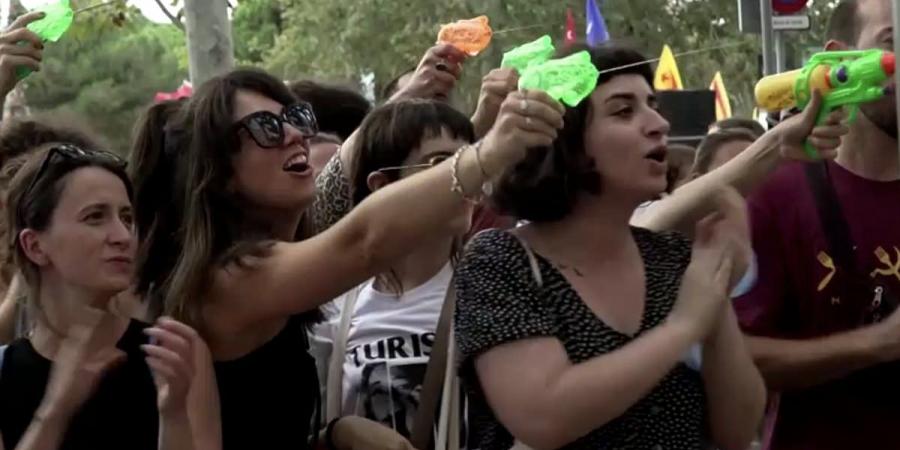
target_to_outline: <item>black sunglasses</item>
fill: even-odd
[[[64,160],[78,160],[110,165],[124,169],[127,165],[126,161],[117,155],[106,151],[86,150],[71,144],[64,144],[50,148],[41,163],[36,173],[23,193],[22,198],[26,198],[54,162]],[[19,204],[21,210],[22,203]]]
[[[284,123],[288,124],[299,130],[306,139],[317,134],[318,130],[317,122],[311,106],[304,101],[284,107],[280,115],[267,111],[260,111],[252,113],[238,121],[234,126],[236,131],[242,129],[246,130],[252,139],[262,148],[275,148],[282,145],[285,137]]]

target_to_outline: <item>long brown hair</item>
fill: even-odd
[[[210,281],[211,269],[233,263],[243,268],[251,267],[254,259],[268,256],[274,243],[271,227],[248,216],[246,202],[226,188],[233,175],[232,156],[240,150],[240,141],[233,131],[233,115],[235,108],[235,96],[239,90],[252,91],[287,106],[296,101],[289,89],[278,79],[262,71],[242,68],[209,80],[198,89],[175,126],[184,132],[176,151],[181,153],[173,171],[174,200],[182,218],[178,229],[162,230],[173,237],[170,241],[180,246],[176,261],[171,268],[139,266],[137,275],[146,284],[153,282],[160,293],[165,313],[202,328],[201,307],[205,300]],[[310,313],[319,318],[317,310]]]
[[[157,297],[156,283],[174,266],[181,248],[175,236],[182,220],[180,209],[173,200],[179,191],[175,185],[177,178],[174,173],[181,166],[179,162],[181,155],[180,146],[187,132],[179,127],[177,115],[181,112],[185,103],[184,99],[154,104],[146,110],[137,123],[129,159],[129,175],[134,182],[135,193],[134,198],[135,224],[139,245],[136,257],[137,265],[141,270],[136,273],[135,292],[139,297],[150,301],[151,313],[156,314],[161,313],[162,303]]]

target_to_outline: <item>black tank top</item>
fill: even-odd
[[[272,340],[245,356],[231,361],[221,361],[214,363],[220,397],[224,450],[265,449],[308,449],[310,429],[314,413],[318,409],[319,395],[318,378],[314,359],[309,353],[305,322],[301,317],[295,316],[289,320],[286,326]]]
[[[158,436],[158,415],[156,403],[156,390],[148,367],[139,346],[148,341],[142,330],[150,326],[132,319],[116,346],[127,354],[127,360],[121,365],[110,370],[100,383],[95,393],[72,419],[60,450],[156,449]],[[10,344],[5,352],[0,373],[0,431],[5,449],[13,449],[23,436],[43,398],[50,372],[52,362],[37,353],[28,339],[19,339]]]

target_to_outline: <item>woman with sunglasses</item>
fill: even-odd
[[[175,197],[182,219],[180,226],[159,234],[182,248],[174,268],[148,261],[139,269],[139,275],[156,272],[149,297],[165,304],[165,310],[200,328],[214,355],[222,409],[223,443],[225,448],[276,447],[308,448],[309,426],[320,397],[314,360],[307,351],[306,326],[319,316],[318,307],[387,268],[424,242],[465,232],[472,203],[495,175],[524,157],[525,149],[550,142],[561,124],[560,106],[542,93],[513,93],[517,119],[494,128],[479,152],[465,146],[449,161],[378,190],[331,228],[309,239],[294,242],[296,231],[315,194],[306,138],[315,132],[314,116],[296,100],[280,80],[262,72],[241,70],[214,79],[198,88],[186,111],[190,134],[188,145],[181,147],[173,184],[180,193]],[[325,441],[337,448],[403,448],[406,444],[391,437],[397,434],[362,418],[350,418],[331,422],[324,432]],[[149,248],[164,244],[150,238],[141,244]]]
[[[172,449],[195,448],[195,435],[188,417],[188,392],[195,377],[194,346],[202,344],[194,330],[165,317],[152,326],[111,313],[111,301],[131,284],[135,242],[132,223],[131,186],[122,160],[110,153],[84,150],[69,144],[52,144],[38,151],[13,178],[8,196],[9,246],[13,260],[22,273],[35,321],[30,335],[1,348],[0,369],[0,448],[15,449]]]
[[[384,271],[330,303],[328,322],[316,328],[315,340],[327,350],[317,356],[320,370],[329,367],[327,385],[326,406],[328,417],[359,416],[380,422],[409,438],[420,399],[422,383],[453,269],[452,262],[459,249],[460,238],[449,235],[418,242],[417,247]],[[474,129],[468,118],[445,103],[421,100],[407,100],[382,106],[370,113],[358,131],[360,146],[352,180],[353,203],[359,204],[378,190],[439,164],[453,155],[457,149],[475,140]]]

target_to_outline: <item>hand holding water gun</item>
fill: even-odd
[[[391,97],[391,101],[413,98],[435,99],[441,101],[446,101],[461,75],[462,69],[462,64],[467,57],[466,53],[449,44],[439,44],[429,49],[421,60],[408,83],[402,87]]]
[[[817,159],[823,149],[815,143],[831,144],[835,128],[827,137],[816,136],[816,130],[822,126],[836,126],[834,112],[844,106],[849,108],[849,122],[855,120],[860,104],[882,99],[888,93],[885,84],[893,76],[895,68],[894,53],[873,48],[872,50],[824,52],[815,54],[802,69],[766,77],[758,82],[755,93],[758,106],[770,112],[789,108],[794,105],[804,110],[805,121],[811,121],[810,139],[806,140],[805,151],[807,158]],[[814,109],[812,113],[806,109]],[[820,101],[820,106],[814,100]],[[814,114],[814,119],[809,118]]]
[[[0,36],[0,98],[11,92],[20,78],[17,74],[18,70],[26,69],[30,71],[38,71],[42,60],[43,44],[40,36],[28,28],[45,17],[43,12],[36,11],[18,17]]]
[[[489,24],[489,20],[487,16],[481,16],[471,19],[461,20],[448,24],[443,25],[438,34],[437,43],[453,45],[454,47],[470,56],[475,56],[488,47],[492,38],[493,32]]]

